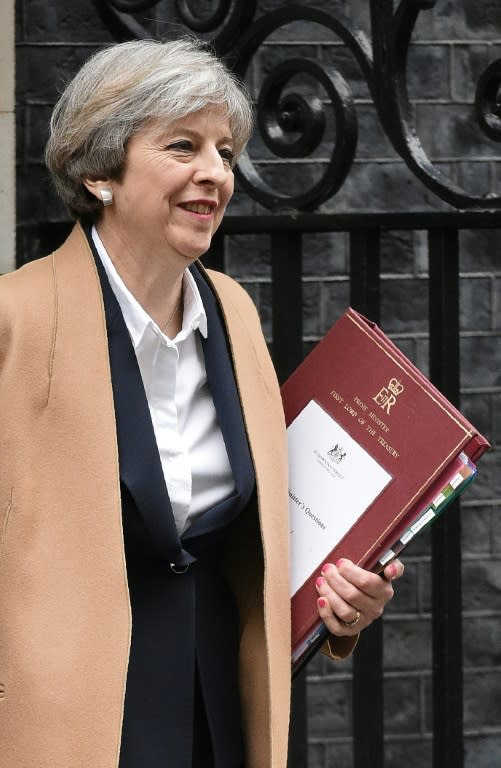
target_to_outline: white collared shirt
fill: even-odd
[[[104,247],[95,227],[92,228],[92,237],[121,310],[134,347],[147,398],[164,475],[178,531],[181,535],[196,517],[231,494],[236,489],[222,433],[219,427],[212,397],[209,391],[200,334],[207,339],[207,317],[196,282],[187,268],[183,276],[183,297],[184,307],[182,328],[173,340],[165,335],[125,285]]]

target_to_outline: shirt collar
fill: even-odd
[[[135,349],[139,347],[146,333],[150,329],[165,339],[164,335],[157,324],[144,309],[127,287],[120,276],[104,246],[99,236],[95,226],[92,226],[92,238],[122,312]],[[183,340],[192,332],[198,329],[204,338],[208,336],[207,317],[197,284],[189,270],[185,269],[183,275],[183,322],[181,330],[172,341],[177,342]]]

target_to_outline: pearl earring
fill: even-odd
[[[102,201],[104,207],[112,205],[113,201],[113,193],[111,188],[104,187],[100,189],[100,194]]]

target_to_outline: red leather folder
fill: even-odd
[[[335,562],[341,557],[346,557],[368,569],[377,570],[379,559],[413,521],[433,494],[448,482],[461,453],[475,464],[490,444],[475,428],[404,355],[375,324],[349,308],[283,385],[282,394],[287,426],[291,425],[311,401],[315,402],[391,476],[391,480],[367,507],[340,540],[329,543],[328,556],[316,564],[310,575],[292,596],[292,649],[297,649],[315,634],[318,623],[315,582],[323,561]],[[325,498],[330,514],[335,514],[336,498]],[[290,483],[294,482],[292,467]]]

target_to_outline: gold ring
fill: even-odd
[[[356,625],[360,619],[361,615],[360,611],[356,610],[356,613],[354,619],[350,621],[346,621],[342,620],[342,623],[347,627],[352,627]]]

